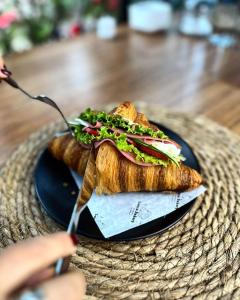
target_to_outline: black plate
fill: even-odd
[[[67,167],[62,163],[53,158],[46,148],[40,156],[36,167],[34,176],[36,193],[40,203],[50,217],[65,228],[67,227],[77,195],[78,189]],[[98,228],[88,208],[85,209],[82,214],[80,219],[78,233],[88,237],[101,240],[124,241],[128,241],[143,238],[160,233],[172,226],[177,222],[190,210],[196,199],[185,205],[173,212],[165,216],[112,237],[105,239]],[[198,161],[191,148],[181,137],[171,130],[161,125],[152,122],[162,130],[172,139],[182,146],[182,152],[186,159],[185,164],[200,172],[200,167]]]

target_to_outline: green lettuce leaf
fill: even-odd
[[[127,141],[127,137],[126,133],[119,134],[113,133],[115,132],[110,132],[106,126],[102,126],[98,131],[99,135],[95,136],[81,130],[85,127],[81,125],[71,125],[74,129],[74,134],[77,141],[84,144],[91,144],[92,142],[96,142],[105,139],[110,139],[114,141],[116,145],[117,148],[121,151],[129,152],[135,154],[135,159],[140,162],[150,163],[156,165],[158,165],[167,166],[169,162],[168,161],[164,161],[144,153],[137,148],[133,145],[128,143]]]
[[[139,124],[135,123],[131,124],[126,120],[121,117],[122,116],[108,114],[102,111],[98,112],[94,111],[89,108],[86,111],[80,114],[79,118],[92,124],[94,124],[98,121],[102,123],[104,126],[123,129],[128,133],[140,135],[148,135],[155,138],[169,138],[160,130],[155,131],[151,128],[145,127]]]
[[[182,156],[175,157],[169,154],[164,153],[170,159],[166,160],[162,160],[153,156],[147,154],[143,152],[136,147],[132,144],[128,143],[127,138],[127,133],[138,135],[147,135],[154,138],[169,139],[161,130],[154,131],[153,129],[142,126],[138,124],[131,124],[126,120],[119,116],[115,115],[111,115],[101,111],[99,112],[94,111],[89,108],[86,111],[80,114],[79,118],[90,123],[94,125],[99,121],[103,126],[97,130],[99,135],[96,136],[89,133],[83,131],[84,126],[78,123],[77,120],[69,123],[72,128],[73,128],[75,137],[79,142],[88,145],[95,142],[105,139],[110,139],[115,142],[116,146],[119,150],[131,153],[135,155],[135,159],[140,162],[150,163],[154,165],[166,166],[173,161],[177,166],[182,159]],[[124,133],[119,134],[119,133],[112,132],[109,128],[114,128],[123,129]],[[146,146],[153,147],[155,151],[161,152],[156,148],[145,143],[140,140],[138,140]]]

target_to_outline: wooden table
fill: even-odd
[[[133,32],[123,27],[117,40],[113,41],[105,41],[97,39],[94,34],[87,34],[73,40],[52,43],[36,48],[29,52],[7,57],[6,62],[8,66],[14,73],[14,77],[21,85],[34,94],[44,93],[56,100],[67,115],[75,112],[79,112],[85,107],[126,100],[143,101],[182,111],[205,115],[240,134],[240,53],[238,49],[230,49],[224,50],[216,48],[203,39],[192,39],[174,34],[166,35],[159,34],[153,35],[146,35]],[[0,136],[0,164],[4,162],[15,147],[23,141],[31,133],[50,121],[59,119],[57,112],[43,104],[29,101],[17,91],[2,83],[0,87],[0,117],[1,121]]]

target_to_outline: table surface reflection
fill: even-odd
[[[150,104],[156,104],[179,111],[197,114],[203,114],[240,135],[240,49],[220,49],[211,45],[204,39],[194,39],[177,35],[173,33],[168,35],[160,34],[147,35],[134,32],[122,27],[118,38],[113,41],[106,41],[96,38],[95,34],[87,34],[72,40],[56,42],[37,47],[28,52],[8,56],[5,60],[9,68],[13,71],[14,77],[19,83],[33,94],[43,93],[55,99],[66,115],[77,113],[89,106],[98,107],[111,102],[119,102],[127,100],[148,102]],[[53,109],[41,103],[29,101],[17,91],[2,83],[0,87],[0,116],[1,120],[0,137],[0,164],[4,162],[16,146],[22,142],[30,134],[51,121],[58,120],[59,116]]]

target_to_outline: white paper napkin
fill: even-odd
[[[112,195],[100,195],[93,194],[87,205],[97,225],[105,238],[107,238],[144,224],[170,213],[188,203],[206,191],[205,187],[201,185],[201,186],[191,191],[180,193],[143,192],[125,193],[120,193]],[[78,187],[80,188],[82,184],[82,177],[75,172],[71,170],[71,173]]]

